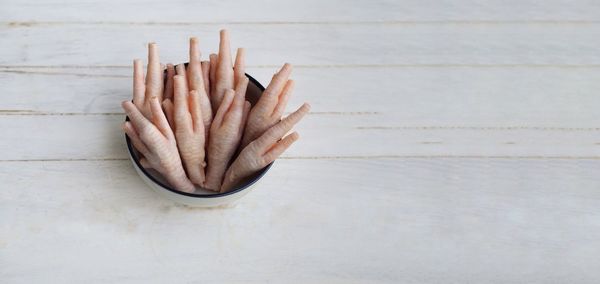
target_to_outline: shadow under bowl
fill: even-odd
[[[274,163],[269,164],[265,167],[235,186],[232,190],[224,193],[218,193],[197,187],[197,190],[193,193],[188,193],[180,191],[173,187],[163,178],[161,174],[152,169],[147,169],[141,166],[139,153],[133,146],[129,137],[125,135],[129,155],[135,169],[145,183],[156,192],[175,202],[194,207],[212,207],[225,205],[237,200],[255,188],[257,183],[266,173]],[[265,89],[259,82],[250,75],[246,74],[249,79],[249,83],[246,93],[246,100],[250,102],[253,107],[262,94]],[[128,116],[125,121],[129,121]]]

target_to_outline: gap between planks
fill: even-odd
[[[427,125],[429,126],[356,126],[355,129],[362,130],[421,130],[425,131],[436,130],[462,130],[485,131],[513,131],[522,130],[545,131],[572,131],[591,132],[600,131],[600,127],[564,127],[542,126],[460,126],[456,125],[444,126]],[[96,113],[92,112],[88,113],[78,112],[42,112],[30,110],[0,110],[0,116],[124,116],[126,113],[118,112],[100,112]],[[381,115],[384,113],[369,111],[343,112],[334,111],[322,111],[318,112],[309,112],[308,115]],[[439,144],[442,142],[422,142],[430,144]],[[286,111],[285,116],[291,113]]]
[[[104,112],[94,113],[72,112],[41,112],[30,110],[0,110],[0,116],[124,116],[126,113],[116,112]],[[380,115],[380,112],[366,111],[347,112],[333,111],[322,111],[318,112],[309,112],[308,115]],[[289,115],[291,112],[285,112],[284,115]]]
[[[600,127],[564,127],[542,126],[459,126],[455,125],[445,126],[438,126],[431,125],[427,126],[356,126],[355,129],[362,130],[421,130],[425,131],[434,130],[463,130],[486,131],[512,131],[523,130],[546,131],[574,131],[591,132],[600,131]],[[100,112],[96,113],[92,112],[88,113],[78,112],[41,112],[30,110],[0,110],[0,116],[124,116],[126,113],[118,112]],[[382,115],[382,112],[364,111],[349,112],[329,111],[322,111],[318,112],[309,112],[308,115]],[[425,142],[433,144],[442,142]],[[291,113],[286,111],[285,116]]]
[[[482,159],[505,160],[600,160],[600,156],[538,156],[534,155],[528,156],[506,156],[502,155],[498,156],[482,155],[373,155],[371,156],[286,156],[277,158],[283,160],[368,160],[395,159],[399,160],[412,159]],[[128,158],[92,158],[90,159],[10,159],[0,160],[0,163],[7,162],[100,162],[123,161],[131,160]]]
[[[333,69],[342,68],[570,68],[600,68],[600,64],[510,64],[430,64],[425,63],[421,64],[294,64],[294,68],[305,68],[309,69],[318,68],[335,68]],[[60,65],[0,65],[0,72],[4,72],[25,73],[29,72],[33,73],[41,71],[27,71],[19,69],[47,69],[51,70],[56,69],[132,69],[132,65],[85,65],[64,64]],[[280,68],[280,65],[269,64],[247,65],[246,68]],[[67,74],[77,74],[75,73],[64,73]],[[125,77],[132,77],[130,74]]]
[[[143,22],[129,21],[22,21],[0,22],[0,26],[11,28],[16,27],[58,26],[74,25],[81,26],[129,26],[133,25],[140,26],[188,26],[211,25],[384,25],[481,25],[593,25],[600,24],[600,21],[588,20],[428,20],[384,20],[378,21],[373,21],[225,21],[203,22],[163,22],[147,21]]]
[[[505,131],[524,130],[547,131],[600,131],[600,127],[563,127],[541,126],[358,126],[354,129],[365,130],[471,130],[484,131],[488,130],[493,131]]]
[[[373,69],[430,68],[436,69],[453,68],[466,68],[473,69],[477,68],[486,69],[517,69],[521,68],[536,69],[596,69],[600,68],[600,64],[345,64],[323,65],[297,64],[293,68],[304,69]],[[86,70],[119,69],[132,69],[132,66],[126,65],[0,65],[0,73],[29,75],[68,76],[78,77],[101,78],[131,78],[134,76],[127,74],[96,74],[77,71],[73,72],[67,72],[63,69]],[[281,67],[277,65],[248,65],[247,68],[264,69],[271,69]]]

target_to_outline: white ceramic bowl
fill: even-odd
[[[180,191],[175,188],[171,187],[159,173],[151,169],[146,169],[141,166],[138,153],[133,146],[129,138],[125,134],[129,155],[135,169],[140,176],[154,191],[175,202],[195,207],[214,207],[228,204],[242,197],[256,187],[258,181],[263,177],[273,164],[273,162],[252,176],[246,179],[243,183],[239,184],[231,191],[224,193],[217,193],[198,188],[195,193],[188,193]],[[246,74],[250,81],[248,87],[246,94],[246,99],[254,106],[258,99],[262,94],[264,87],[250,75]]]

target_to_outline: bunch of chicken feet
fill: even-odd
[[[231,56],[229,34],[225,29],[220,34],[219,53],[210,55],[210,61],[201,61],[198,38],[191,38],[189,44],[189,63],[175,66],[169,62],[165,67],[160,64],[158,46],[154,43],[148,44],[148,65],[145,77],[141,60],[134,60],[133,102],[126,101],[121,104],[130,120],[123,124],[123,129],[139,153],[141,165],[146,168],[153,168],[163,176],[172,187],[185,192],[194,192],[198,187],[217,192],[226,192],[232,190],[250,176],[274,161],[300,137],[297,132],[286,135],[309,111],[310,107],[307,103],[285,118],[281,119],[295,83],[289,79],[293,67],[287,63],[276,73],[256,104],[252,107],[245,97],[249,81],[245,74],[245,50],[238,48],[234,64]]]

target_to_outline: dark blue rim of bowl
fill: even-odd
[[[178,194],[190,197],[201,198],[215,198],[222,197],[234,194],[242,191],[248,188],[254,184],[265,175],[267,171],[271,168],[274,162],[271,163],[264,168],[249,181],[242,186],[234,190],[229,191],[224,193],[206,194],[200,194],[188,193],[177,190],[159,181],[144,168],[137,157],[134,153],[134,149],[131,142],[130,138],[125,134],[126,141],[129,153],[133,159],[137,166],[144,174],[148,178],[163,188],[172,192]],[[249,81],[255,85],[264,93],[265,88],[253,77],[246,73],[245,75],[249,78]],[[129,121],[129,119],[126,115],[126,121]]]

